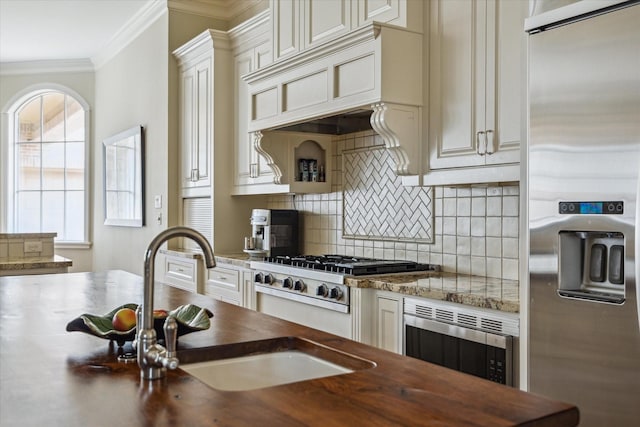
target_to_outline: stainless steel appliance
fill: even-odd
[[[251,261],[250,266],[255,271],[256,307],[257,311],[339,335],[348,338],[352,338],[351,307],[351,295],[349,287],[345,283],[345,277],[356,276],[421,271],[438,271],[440,266],[405,261],[383,260],[336,255],[308,256],[280,256],[267,258],[263,261]]]
[[[636,1],[582,1],[528,19],[525,25],[529,34],[529,109],[528,190],[530,295],[529,304],[529,391],[576,404],[580,409],[582,426],[632,426],[640,421],[640,335],[638,287],[640,243],[638,238],[640,185],[640,3]]]
[[[453,303],[411,298],[404,298],[404,351],[406,355],[507,385],[514,385],[514,351],[519,333],[519,318],[517,314],[500,312],[492,310],[463,306]]]
[[[247,252],[253,257],[277,256],[282,255],[292,256],[299,254],[299,242],[300,240],[298,210],[268,209],[253,209],[250,221],[252,226],[253,248],[247,248]]]

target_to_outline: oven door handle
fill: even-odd
[[[349,313],[349,306],[344,304],[324,300],[300,294],[297,294],[261,285],[256,283],[255,286],[255,291],[258,293],[262,293],[285,299],[302,303],[343,313]]]
[[[423,318],[408,314],[404,314],[404,324],[425,330],[474,342],[484,344],[503,349],[508,349],[511,345],[512,337],[459,326],[443,322]]]

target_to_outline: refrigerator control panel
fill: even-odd
[[[624,211],[624,201],[587,201],[589,202],[581,201],[561,201],[559,204],[559,214],[569,214],[574,215],[578,214],[615,215],[621,215]]]

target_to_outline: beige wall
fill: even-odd
[[[144,253],[150,240],[160,231],[168,226],[177,224],[178,212],[178,83],[177,66],[171,51],[208,28],[227,29],[224,21],[169,10],[121,51],[96,71],[41,73],[0,76],[0,106],[5,110],[13,99],[27,92],[29,88],[49,83],[65,86],[79,94],[91,108],[90,163],[90,208],[92,212],[90,238],[93,245],[88,249],[59,249],[55,252],[74,261],[71,271],[99,271],[109,269],[122,269],[142,275]],[[135,125],[145,126],[146,147],[145,196],[145,228],[103,226],[103,190],[102,141],[107,137]],[[163,204],[162,209],[154,209],[154,195],[162,195]],[[157,224],[156,218],[159,213],[162,217],[162,224]],[[3,127],[7,118],[3,116]]]
[[[50,85],[58,85],[63,86],[77,93],[90,107],[90,122],[89,147],[94,146],[95,135],[93,131],[95,122],[94,99],[94,74],[91,70],[84,72],[46,72],[16,75],[0,75],[0,108],[5,113],[18,98],[26,94],[32,90]],[[72,272],[92,271],[93,267],[92,249],[63,249],[57,248],[56,253],[62,256],[73,260],[73,266],[68,270]],[[2,157],[0,164],[4,162],[7,145],[5,127],[9,118],[3,114],[0,147],[0,153]],[[5,186],[1,181],[6,177],[1,173],[0,180],[0,201],[7,199],[3,193]],[[90,166],[88,170],[91,183],[95,174],[95,169]],[[95,157],[95,150],[90,149],[90,165]],[[93,205],[94,195],[90,194],[89,206]]]
[[[165,223],[157,224],[155,218],[159,212],[166,219],[166,203],[159,211],[153,208],[154,195],[167,195],[168,172],[167,164],[168,142],[167,124],[168,112],[168,54],[167,13],[165,13],[112,59],[95,72],[95,113],[96,117],[94,151],[96,155],[95,168],[94,193],[94,271],[121,269],[142,275],[144,253],[151,239],[165,227]],[[145,227],[139,228],[104,226],[103,221],[103,200],[100,196],[103,190],[102,141],[108,137],[136,125],[143,125],[145,134]]]
[[[144,254],[149,243],[156,234],[169,226],[176,225],[178,216],[178,82],[177,65],[171,52],[182,44],[208,28],[214,28],[222,25],[218,20],[173,11],[168,11],[111,60],[96,71],[96,150],[101,149],[101,142],[104,138],[138,124],[145,127],[145,226],[141,228],[111,227],[103,225],[103,201],[101,197],[95,197],[94,240],[94,270],[121,269],[142,275]],[[96,162],[96,179],[93,188],[96,195],[101,195],[103,182],[101,151],[96,151],[99,155]],[[154,209],[154,198],[157,194],[162,196],[162,209]],[[162,217],[162,223],[158,224],[156,219],[159,213]]]

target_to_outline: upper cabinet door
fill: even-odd
[[[212,136],[211,122],[212,106],[212,78],[211,61],[209,57],[194,65],[183,69],[181,73],[181,157],[181,177],[183,189],[206,187],[210,185],[211,171],[211,162],[210,147]]]
[[[300,31],[300,9],[301,3],[296,0],[271,0],[271,8],[273,24],[273,58],[274,60],[295,54],[301,50]]]
[[[403,14],[403,8],[406,8],[406,0],[357,0],[358,20],[357,26],[359,27],[363,25],[374,21],[381,22],[387,22],[395,25],[406,26]]]
[[[264,157],[255,150],[253,136],[248,132],[249,110],[250,112],[248,86],[241,76],[259,68],[260,64],[264,66],[271,62],[271,42],[267,41],[235,55],[234,64],[235,75],[234,79],[235,97],[235,163],[236,167],[234,194],[250,193],[248,187],[258,184],[273,184],[273,172]]]
[[[486,123],[486,128],[495,130],[493,154],[485,156],[487,164],[495,164],[515,162],[519,162],[520,147],[524,137],[526,105],[526,34],[523,29],[523,23],[527,15],[527,6],[525,1],[514,1],[502,0],[497,2],[489,2],[493,9],[489,10],[488,16],[495,19],[495,24],[491,23],[490,28],[495,28],[495,33],[489,33],[493,51],[488,50],[487,57],[493,60],[488,66],[492,71],[487,82],[487,97],[489,101],[487,105],[491,107],[487,112]]]
[[[196,182],[195,186],[209,186],[211,182],[211,155],[212,133],[213,97],[211,60],[209,58],[196,65],[196,92],[195,96],[196,114],[196,134],[193,143],[193,153],[192,168],[197,170],[195,178]]]
[[[484,111],[484,72],[483,65],[485,53],[484,38],[485,21],[481,9],[486,5],[486,1],[450,0],[435,0],[431,3],[429,112],[431,112],[429,124],[430,169],[483,165],[485,160],[477,153],[477,130],[484,127],[483,119]]]
[[[234,63],[235,76],[234,80],[235,98],[235,141],[235,163],[236,167],[235,180],[235,185],[246,185],[252,177],[252,168],[256,168],[252,163],[252,148],[250,135],[247,130],[249,117],[249,98],[247,84],[243,81],[242,76],[249,73],[253,70],[253,50],[251,49],[235,56]]]
[[[351,30],[351,0],[304,0],[304,7],[303,12],[304,18],[303,31],[304,49],[309,48],[346,33]]]
[[[527,11],[527,3],[523,1],[497,0],[432,0],[430,6],[429,125],[429,170],[425,176],[425,184],[457,184],[519,180],[518,168],[512,166],[519,162],[519,149],[523,133],[525,59],[524,52],[526,36],[522,28]],[[472,175],[459,169],[489,165],[511,165],[502,169],[475,169]],[[456,174],[443,179],[436,177],[439,171],[456,169]]]

